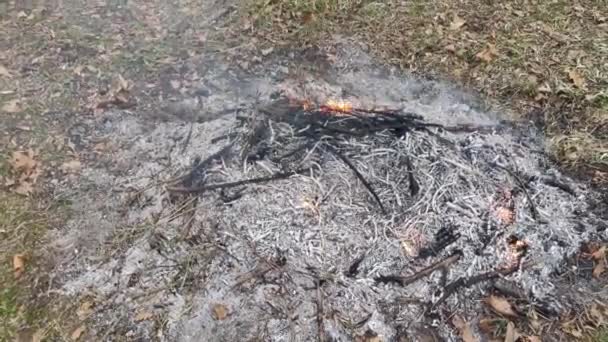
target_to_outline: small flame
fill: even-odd
[[[321,109],[325,111],[330,111],[344,113],[351,113],[353,109],[353,105],[350,103],[346,101],[340,100],[339,101],[333,100],[328,100],[325,105],[321,106]]]

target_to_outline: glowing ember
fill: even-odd
[[[333,100],[328,100],[325,105],[321,106],[321,110],[325,111],[329,111],[343,113],[351,113],[353,109],[353,107],[351,103],[341,100],[337,101]]]

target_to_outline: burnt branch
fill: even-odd
[[[446,272],[449,266],[457,262],[462,256],[462,252],[457,250],[449,256],[409,276],[390,275],[386,276],[380,276],[375,278],[375,282],[388,283],[396,283],[402,286],[406,286],[430,275],[436,271]]]

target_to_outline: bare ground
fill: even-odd
[[[116,4],[86,4],[78,8],[46,11],[15,10],[3,23],[2,64],[8,75],[1,75],[4,111],[2,123],[5,161],[2,168],[8,190],[16,191],[21,181],[34,187],[27,200],[7,193],[2,201],[3,267],[2,318],[2,338],[65,340],[228,340],[309,340],[319,338],[343,340],[454,339],[472,329],[491,338],[503,338],[511,320],[523,336],[583,337],[601,327],[604,314],[602,281],[590,276],[599,261],[574,269],[571,264],[583,242],[605,239],[605,198],[581,181],[565,178],[543,153],[542,134],[531,129],[443,136],[484,156],[460,161],[430,136],[418,132],[402,142],[352,141],[354,159],[378,188],[392,215],[381,215],[362,185],[337,159],[320,160],[322,173],[303,175],[268,185],[243,188],[244,193],[211,194],[200,197],[175,197],[166,190],[172,180],[191,169],[194,160],[207,157],[224,145],[211,140],[234,130],[234,110],[249,113],[281,92],[322,102],[333,96],[368,105],[399,106],[445,125],[467,122],[496,125],[505,115],[490,112],[470,95],[440,83],[421,81],[378,64],[357,41],[335,37],[319,49],[257,49],[256,42],[237,37],[241,29],[223,24],[236,15],[236,7],[218,2]],[[380,275],[414,272],[430,263],[412,257],[412,241],[431,240],[440,227],[450,222],[465,236],[451,248],[463,251],[467,261],[447,272],[447,282],[492,269],[509,251],[505,232],[491,241],[488,255],[477,255],[474,250],[482,244],[473,213],[487,211],[498,189],[518,186],[509,173],[485,170],[486,145],[492,156],[507,156],[506,165],[533,176],[551,175],[573,186],[576,195],[537,182],[530,188],[543,222],[530,218],[530,201],[522,193],[517,197],[516,224],[507,230],[528,242],[535,266],[508,279],[524,292],[523,298],[509,299],[518,312],[518,318],[492,314],[489,308],[466,298],[487,299],[491,287],[483,286],[459,291],[438,311],[425,316],[423,307],[410,304],[406,300],[428,300],[443,283],[437,275],[405,288],[373,282]],[[416,198],[390,186],[404,170],[382,169],[403,157],[404,150],[414,155],[423,194]],[[210,169],[210,180],[225,181],[275,172],[277,165],[263,161],[245,166],[226,160]],[[13,151],[31,149],[36,164],[30,178],[22,179],[11,158]],[[353,261],[365,253],[358,275],[353,279],[345,276]],[[25,255],[25,271],[15,278],[14,255]],[[454,324],[453,315],[463,318],[464,325]],[[584,297],[588,306],[576,305]],[[243,198],[225,201],[236,194]]]

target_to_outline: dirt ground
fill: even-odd
[[[387,219],[375,213],[362,185],[350,178],[299,176],[294,180],[245,191],[244,200],[227,201],[223,198],[241,194],[176,198],[166,192],[167,185],[187,172],[198,159],[203,159],[222,149],[216,140],[233,132],[234,115],[269,102],[281,91],[322,102],[333,96],[372,105],[398,106],[445,125],[466,123],[494,125],[513,117],[464,90],[443,82],[418,79],[385,62],[359,37],[332,35],[320,43],[294,44],[263,32],[250,3],[204,0],[180,1],[57,1],[53,3],[19,2],[0,3],[0,126],[2,130],[0,172],[4,188],[0,198],[0,281],[0,341],[87,341],[312,340],[360,341],[419,340],[491,340],[532,341],[536,338],[600,340],[606,320],[604,258],[606,196],[586,179],[569,178],[542,152],[546,147],[542,130],[509,131],[502,137],[492,134],[446,136],[464,145],[487,144],[501,153],[517,155],[517,167],[532,174],[562,177],[575,188],[575,196],[540,184],[534,198],[554,242],[530,247],[536,259],[546,260],[532,272],[517,275],[516,282],[532,297],[501,302],[481,287],[450,298],[443,313],[411,323],[423,313],[409,304],[383,305],[405,299],[397,286],[373,284],[374,277],[401,270],[413,271],[427,264],[415,264],[403,249],[411,234],[401,216]],[[216,181],[261,175],[277,167],[273,164],[235,165],[215,165]],[[523,200],[517,215],[520,225],[512,231],[536,241],[549,237],[530,218]],[[437,219],[429,211],[467,227],[458,214],[431,206],[420,232],[432,237]],[[446,155],[417,155],[422,179],[433,173]],[[582,302],[586,305],[560,308],[557,317],[533,308],[550,303],[553,296],[569,298],[562,303]],[[496,260],[479,257],[473,266],[461,265],[449,277],[488,270]],[[415,134],[413,140],[389,148],[425,152],[434,140]],[[601,175],[605,150],[575,159],[572,163],[593,165],[594,175]],[[348,280],[342,274],[363,251],[360,279]],[[407,290],[430,294],[441,280],[433,277]],[[437,192],[434,201],[458,195],[429,180],[424,186]],[[290,16],[315,23],[316,12],[295,8]],[[494,197],[491,177],[480,181],[480,198]],[[323,166],[341,175],[350,171],[333,159]],[[324,328],[319,328],[319,296],[325,296]],[[589,89],[598,90],[602,84],[584,73]],[[475,252],[460,241],[456,246],[473,259]],[[599,241],[582,255],[578,249],[589,241]],[[601,129],[589,133],[603,147]],[[379,195],[388,202],[395,190],[386,190]],[[516,182],[506,174],[498,178],[507,185]],[[476,298],[477,306],[467,306],[467,295]],[[387,172],[370,167],[365,175]],[[466,172],[478,170],[474,163],[463,167]],[[371,145],[364,152],[389,147]],[[331,195],[328,206],[318,200]],[[318,291],[320,279],[329,284]],[[391,202],[396,213],[402,204]],[[476,72],[492,74],[491,67]],[[602,94],[593,98],[602,104]]]

